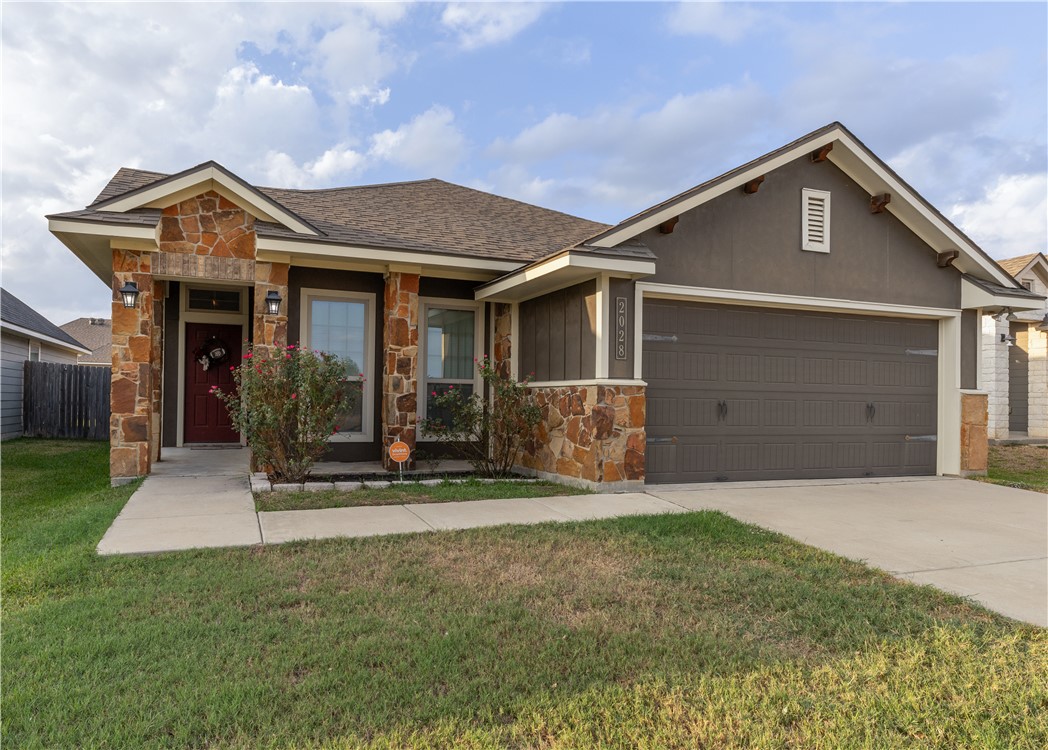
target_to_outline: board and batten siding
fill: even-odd
[[[530,376],[536,382],[593,379],[596,371],[596,282],[591,280],[522,302],[519,307],[520,313],[519,333],[520,339],[520,377]]]
[[[29,338],[4,332],[0,336],[0,439],[7,439],[21,436],[23,432],[22,414],[23,404],[23,363],[29,359]],[[60,349],[45,343],[41,343],[41,361],[70,364],[76,364],[77,353]]]

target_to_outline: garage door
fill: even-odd
[[[647,481],[652,483],[935,474],[936,465],[937,358],[938,322],[657,300],[644,304],[643,376],[647,383]]]

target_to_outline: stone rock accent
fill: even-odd
[[[256,245],[254,217],[214,191],[209,191],[164,209],[157,227],[157,240],[162,253],[185,254],[251,260],[255,259]]]
[[[1007,439],[1009,434],[1009,377],[1008,344],[1001,341],[1001,334],[1009,335],[1009,325],[1008,321],[997,321],[994,317],[987,315],[982,317],[982,376],[979,387],[988,394],[988,419],[987,428],[989,439]]]
[[[532,389],[535,402],[542,412],[542,420],[533,433],[525,442],[521,462],[524,467],[538,472],[578,480],[585,484],[608,485],[628,481],[643,481],[645,474],[645,387],[638,386],[572,385],[557,387],[539,387]]]
[[[512,366],[511,362],[512,350],[512,306],[505,303],[494,303],[493,308],[493,343],[492,360],[495,370],[501,377],[508,378],[512,376]]]
[[[386,275],[383,316],[383,339],[385,356],[383,364],[381,413],[383,434],[383,464],[389,470],[397,469],[397,464],[389,458],[388,447],[397,440],[405,442],[413,452],[406,468],[414,468],[415,458],[417,411],[418,308],[419,274],[391,272]]]
[[[115,249],[113,255],[112,304],[112,371],[110,433],[110,476],[113,484],[119,484],[149,474],[153,452],[150,448],[151,437],[158,434],[153,425],[159,414],[159,384],[153,384],[159,376],[159,349],[161,342],[154,329],[157,312],[155,301],[160,284],[154,285],[152,274],[152,253]],[[140,291],[136,306],[128,309],[123,306],[119,290],[127,281],[135,281]],[[161,301],[159,315],[163,314]]]
[[[988,462],[988,438],[987,433],[988,411],[988,394],[976,393],[961,393],[961,476],[986,475]]]
[[[1033,438],[1048,438],[1048,332],[1038,330],[1036,325],[1031,324],[1029,328],[1028,364],[1029,374],[1028,437]]]
[[[259,261],[255,263],[255,278],[253,302],[253,340],[255,347],[268,347],[271,355],[273,349],[287,347],[287,307],[289,303],[289,295],[288,280],[290,267],[288,263],[272,263]],[[276,290],[282,300],[280,315],[269,315],[266,311],[266,297],[271,290]]]

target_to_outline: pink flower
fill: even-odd
[[[288,359],[289,359],[293,356],[289,353],[285,355],[287,360]]]
[[[253,355],[254,354],[250,351],[243,355],[244,360],[245,359],[251,359]]]
[[[230,366],[230,371],[234,371],[236,368],[234,366]]]
[[[293,393],[290,398],[293,400],[297,398],[297,394]]]
[[[434,391],[430,394],[434,397],[436,397],[438,392]]]
[[[290,351],[295,349],[297,347],[293,344],[289,344],[286,348]]]

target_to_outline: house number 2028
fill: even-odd
[[[627,360],[627,331],[628,327],[627,316],[627,297],[615,297],[615,360]]]

